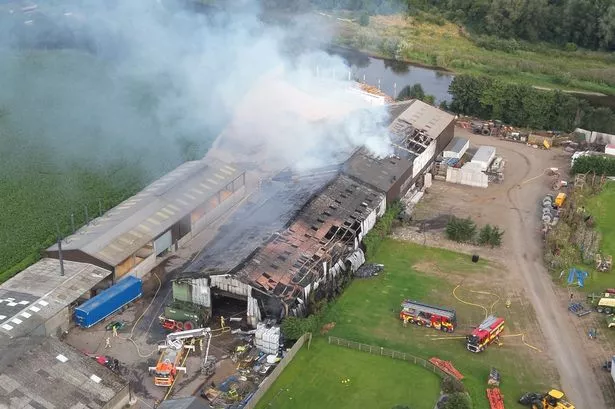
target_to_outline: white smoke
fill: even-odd
[[[349,91],[348,70],[342,59],[319,51],[311,51],[294,58],[281,50],[285,47],[302,47],[290,40],[310,36],[314,27],[301,20],[282,28],[262,24],[257,1],[241,1],[225,11],[200,14],[164,3],[143,0],[103,2],[87,0],[39,10],[54,25],[72,30],[71,39],[87,44],[93,55],[90,59],[94,68],[72,66],[72,61],[85,58],[57,50],[40,52],[44,67],[28,77],[20,73],[32,62],[22,49],[16,57],[0,62],[4,100],[0,97],[0,105],[11,105],[13,118],[19,118],[30,138],[46,138],[63,147],[62,153],[98,162],[117,157],[119,151],[129,156],[141,155],[153,166],[180,156],[180,139],[185,138],[202,142],[226,129],[217,142],[217,148],[249,160],[269,163],[272,169],[285,166],[303,169],[339,162],[356,148],[364,145],[376,156],[390,155],[384,107],[376,107]],[[30,17],[33,22],[25,29],[29,38],[49,39],[54,34],[41,29],[43,17]],[[26,99],[22,96],[25,83],[29,86]],[[52,53],[55,64],[48,64]]]

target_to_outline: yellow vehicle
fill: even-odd
[[[532,393],[527,393],[520,398],[519,402],[524,405],[529,406],[533,409],[575,409],[574,405],[564,399],[564,393],[558,390],[554,389],[543,395]]]
[[[602,297],[598,302],[596,306],[596,308],[597,312],[602,313],[610,314],[614,312],[615,312],[615,297]]]
[[[563,206],[567,196],[565,193],[559,193],[556,197],[555,201],[554,202],[554,207],[560,208]]]

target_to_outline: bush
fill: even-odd
[[[359,20],[359,24],[364,27],[368,26],[369,24],[370,18],[368,14],[366,13],[362,13],[360,16]]]
[[[319,327],[320,322],[320,318],[315,315],[311,315],[305,318],[292,317],[288,317],[284,319],[281,326],[281,330],[286,339],[292,340],[296,340],[306,333],[312,332],[312,333],[317,331]]]
[[[575,159],[574,164],[571,170],[571,174],[586,173],[592,172],[598,175],[615,176],[615,158],[600,156],[582,156]]]
[[[441,381],[441,389],[443,393],[447,394],[451,394],[456,393],[465,392],[465,387],[462,382],[455,378],[450,376],[444,376]]]
[[[383,239],[387,237],[390,234],[394,221],[399,215],[403,209],[400,201],[392,202],[389,208],[376,224],[372,230],[366,235],[363,241],[366,247],[368,252],[374,252],[379,246]]]
[[[453,217],[448,223],[446,227],[446,234],[449,239],[458,242],[469,242],[473,240],[476,234],[476,225],[469,217],[464,219]]]
[[[468,394],[459,392],[461,393],[454,393],[450,394],[442,409],[472,409],[473,405],[471,400]]]
[[[501,230],[496,226],[492,226],[488,224],[483,227],[480,231],[478,239],[478,243],[482,245],[489,245],[493,248],[494,247],[499,247],[502,242],[502,237],[505,232]]]
[[[565,44],[565,50],[571,52],[577,51],[577,47],[578,48],[576,44],[572,42],[569,42]]]

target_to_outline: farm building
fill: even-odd
[[[444,158],[448,158],[461,159],[469,147],[469,140],[466,138],[458,137],[454,137],[449,144],[442,153]]]
[[[0,408],[70,408],[93,409],[119,409],[128,406],[130,395],[128,382],[91,358],[54,338],[32,336],[10,340],[0,334],[0,377],[2,384],[0,391]]]
[[[472,159],[471,162],[479,166],[481,171],[486,171],[491,163],[495,157],[496,151],[495,147],[491,146],[480,146],[475,154]]]
[[[89,264],[68,261],[64,261],[63,276],[59,260],[48,258],[43,259],[27,268],[19,274],[0,285],[0,336],[11,338],[39,335],[43,336],[56,335],[60,332],[68,329],[72,315],[72,306],[80,300],[89,299],[94,288],[106,288],[111,278],[111,271]]]
[[[254,326],[264,318],[278,319],[288,315],[305,315],[310,294],[317,291],[318,296],[328,296],[338,290],[345,272],[358,268],[365,261],[360,243],[365,234],[373,228],[377,217],[385,213],[386,199],[383,195],[343,175],[339,175],[301,209],[286,229],[279,231],[233,270],[223,274],[210,274],[197,280],[211,289],[200,293],[237,299],[247,303],[247,318],[250,325]]]
[[[139,193],[89,223],[70,236],[63,239],[61,243],[62,254],[65,260],[90,263],[112,271],[116,280],[127,274],[140,277],[149,272],[166,253],[174,251],[225,213],[245,196],[245,172],[230,165],[217,161],[207,160],[186,162]],[[46,250],[47,257],[59,258],[59,245],[55,244]]]
[[[359,149],[346,163],[343,170],[344,174],[385,194],[388,202],[402,197],[417,184],[421,184],[420,178],[425,172],[434,160],[452,140],[454,132],[454,116],[421,101],[414,100],[407,102],[392,104],[388,107],[391,116],[389,128],[395,155],[384,158],[376,158],[365,148]]]

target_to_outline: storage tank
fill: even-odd
[[[74,319],[77,325],[84,328],[88,328],[96,324],[119,310],[142,295],[142,280],[133,276],[128,276],[109,288],[105,290],[76,308],[74,314]]]

